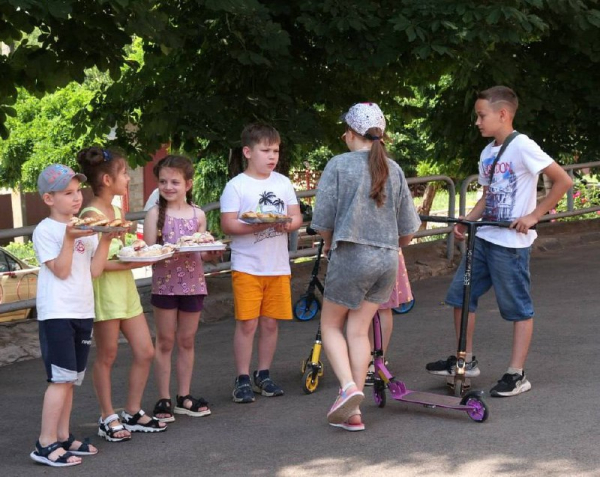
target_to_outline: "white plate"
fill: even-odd
[[[227,246],[226,244],[211,244],[207,245],[182,246],[181,246],[176,250],[181,253],[190,252],[218,251],[222,251],[226,250]]]
[[[119,232],[119,233],[128,231],[130,227],[125,227],[117,226],[119,227],[104,226],[76,225],[75,228],[81,230],[91,230],[97,232],[107,232],[105,233]]]
[[[117,255],[117,257],[120,261],[127,262],[157,262],[169,258],[173,256],[174,252],[168,252],[170,253],[160,255],[150,256],[125,256]]]

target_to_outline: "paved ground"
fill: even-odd
[[[288,476],[386,475],[403,476],[600,476],[600,449],[597,444],[599,377],[594,365],[598,360],[598,273],[600,261],[598,233],[585,233],[585,239],[560,237],[539,241],[545,252],[535,253],[532,260],[533,290],[537,313],[535,337],[526,371],[534,389],[521,396],[504,399],[485,398],[490,410],[490,419],[481,425],[470,420],[465,414],[400,403],[389,398],[385,409],[376,408],[369,395],[363,410],[367,431],[358,434],[328,427],[325,416],[338,388],[325,359],[326,375],[315,395],[302,393],[300,364],[310,350],[318,321],[283,323],[280,335],[280,344],[272,374],[287,392],[282,398],[259,398],[251,405],[232,404],[230,396],[234,376],[231,346],[234,320],[226,319],[203,325],[197,336],[197,363],[194,376],[194,391],[211,401],[213,416],[202,418],[179,417],[163,435],[137,435],[128,443],[106,443],[95,436],[98,410],[89,374],[76,392],[72,423],[75,435],[91,438],[100,449],[100,455],[86,458],[82,466],[58,471],[34,464],[28,457],[38,433],[41,402],[46,385],[40,359],[32,359],[0,367],[0,399],[4,408],[0,441],[1,474],[9,476],[100,474],[159,476],[265,475]],[[450,311],[442,302],[450,274],[417,281],[413,286],[418,305],[408,315],[397,316],[389,367],[413,389],[445,394],[442,380],[424,372],[424,363],[453,353]],[[500,319],[491,295],[482,300],[475,350],[483,372],[473,386],[488,390],[506,369],[512,327]],[[129,350],[123,344],[114,371],[114,398],[116,406],[123,405]],[[157,397],[154,383],[150,381],[143,406],[150,411]]]

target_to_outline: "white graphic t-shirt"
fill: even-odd
[[[501,147],[491,143],[482,151],[479,164],[479,183],[484,186],[489,186],[483,220],[496,221],[512,221],[530,213],[536,208],[537,185],[539,173],[553,162],[552,158],[545,153],[536,143],[525,135],[520,134],[509,144],[496,165],[492,184],[489,184],[491,166]],[[519,233],[511,229],[496,227],[482,227],[478,229],[477,236],[490,242],[510,248],[520,248],[529,247],[538,235],[535,231],[531,230],[526,234]]]
[[[250,211],[265,213],[287,214],[287,205],[297,205],[298,203],[292,183],[288,178],[276,172],[272,172],[269,178],[261,180],[252,178],[244,173],[239,174],[228,182],[220,199],[221,213],[237,212],[239,217],[242,213]],[[276,232],[273,227],[268,229],[244,235],[235,235],[231,237],[231,269],[258,276],[274,276],[287,275],[291,273],[289,261],[288,242],[288,233]]]

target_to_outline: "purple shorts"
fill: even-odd
[[[193,313],[194,312],[201,312],[203,309],[203,302],[206,295],[167,295],[151,294],[151,304],[155,307],[165,309],[177,309],[181,311]]]

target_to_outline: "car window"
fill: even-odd
[[[10,271],[9,265],[7,261],[7,256],[4,252],[0,251],[0,273],[4,273]]]
[[[7,255],[6,254],[6,258],[8,265],[8,267],[10,271],[18,271],[22,269],[21,265],[11,257]]]

